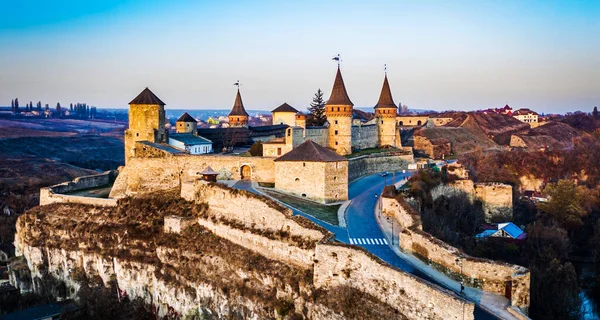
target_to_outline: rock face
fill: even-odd
[[[18,254],[23,256],[30,275],[13,275],[12,282],[24,289],[41,290],[47,277],[65,282],[67,297],[75,297],[80,287],[88,284],[81,278],[92,279],[104,284],[116,284],[121,292],[132,298],[140,297],[162,316],[166,314],[181,316],[199,313],[208,317],[261,319],[282,318],[335,319],[473,319],[473,304],[442,289],[392,267],[356,247],[333,243],[333,235],[301,217],[293,216],[289,210],[256,195],[211,184],[198,182],[181,189],[120,199],[116,207],[97,207],[79,204],[52,204],[35,208],[19,218],[15,243]]]

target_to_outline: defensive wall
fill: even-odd
[[[352,126],[351,132],[352,136],[352,147],[358,149],[373,148],[377,146],[378,138],[378,126],[375,124],[371,125],[366,125]]]
[[[313,270],[313,281],[316,287],[333,287],[346,284],[371,295],[392,306],[410,319],[473,319],[474,304],[444,289],[389,265],[360,247],[337,243],[333,234],[300,216],[294,216],[290,210],[267,198],[241,190],[232,189],[218,184],[198,181],[182,183],[181,196],[186,199],[208,204],[208,209],[205,215],[197,218],[196,221],[219,236],[269,258]],[[176,232],[188,224],[187,220],[177,217],[166,217],[165,222],[165,231]]]
[[[40,189],[40,205],[45,205],[53,203],[77,203],[101,206],[116,206],[116,200],[108,198],[101,198],[78,196],[68,194],[73,192],[96,188],[107,187],[113,182],[114,182],[118,174],[118,171],[106,171],[106,172],[96,175],[78,177],[71,181]]]
[[[523,267],[490,260],[471,257],[422,230],[420,215],[401,198],[394,198],[382,197],[382,214],[396,218],[403,229],[399,232],[400,248],[404,251],[414,253],[418,256],[447,274],[465,281],[471,285],[480,288],[485,291],[492,292],[507,297],[510,301],[512,306],[518,307],[526,312],[530,303],[530,275],[529,270]]]
[[[450,155],[452,152],[452,145],[449,139],[444,138],[434,139],[430,139],[424,136],[414,135],[413,140],[414,149],[417,150],[422,151],[429,157],[435,159],[441,159],[445,155]]]
[[[273,158],[257,157],[247,157],[231,155],[174,155],[166,158],[131,158],[126,166],[119,168],[119,174],[110,194],[110,198],[119,198],[139,192],[147,192],[179,187],[184,181],[193,181],[196,177],[201,177],[200,173],[210,165],[219,175],[219,179],[242,179],[243,168],[248,166],[251,180],[266,182],[275,182],[274,174],[275,170]]]
[[[389,151],[391,152],[385,152],[355,157],[349,159],[348,170],[348,181],[350,182],[360,177],[371,174],[384,171],[390,171],[390,172],[407,169],[409,163],[414,161],[412,152],[409,153],[405,152]]]

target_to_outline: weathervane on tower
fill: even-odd
[[[338,65],[338,69],[340,66],[341,59],[340,54],[337,54],[337,56],[333,57],[332,60],[337,61]]]
[[[233,85],[237,86],[239,90],[240,82],[238,79]]]
[[[384,64],[384,72],[387,77],[387,64]]]

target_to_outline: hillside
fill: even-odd
[[[551,122],[542,126],[531,129],[527,131],[516,134],[514,135],[520,138],[525,143],[527,148],[531,150],[535,150],[537,149],[551,147],[563,149],[572,147],[573,140],[589,134],[573,128],[566,123],[560,122]],[[515,137],[510,140],[515,141]]]
[[[561,121],[578,130],[584,131],[589,133],[600,132],[600,117],[595,117],[591,115],[584,113],[578,113],[566,116]]]

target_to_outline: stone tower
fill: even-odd
[[[135,156],[135,143],[138,141],[146,141],[156,143],[166,143],[168,140],[167,132],[165,129],[165,112],[164,107],[165,103],[158,98],[154,93],[146,87],[138,96],[129,103],[129,127],[125,132],[124,138],[125,150],[125,157],[126,163],[131,158]]]
[[[230,127],[248,127],[248,116],[249,116],[244,107],[239,89],[238,87],[236,98],[232,109],[229,115],[229,123]]]
[[[352,139],[352,128],[353,104],[349,98],[345,87],[339,66],[338,67],[337,72],[332,91],[329,99],[326,104],[326,114],[329,125],[329,147],[333,149],[340,155],[346,155],[351,153]]]
[[[388,80],[386,73],[378,103],[374,108],[378,131],[378,139],[377,143],[378,147],[388,146],[401,147],[401,143],[399,137],[397,139],[397,129],[396,124],[397,108],[393,100]]]
[[[186,112],[176,121],[176,133],[190,133],[198,135],[197,134],[197,121],[191,116]]]

